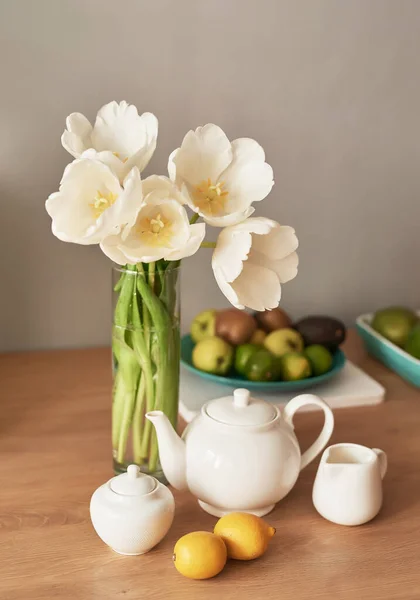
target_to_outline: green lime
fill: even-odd
[[[282,364],[281,357],[279,357],[273,356],[272,371],[273,378],[272,379],[273,381],[277,381],[282,379]]]
[[[236,349],[234,366],[236,371],[241,375],[245,375],[246,370],[246,366],[249,360],[260,348],[262,347],[256,344],[249,343],[245,344],[239,345]]]
[[[313,375],[318,376],[323,374],[327,372],[331,369],[333,360],[332,354],[330,353],[328,349],[323,346],[318,344],[314,344],[309,346],[305,348],[304,353],[307,358],[311,364]]]
[[[259,349],[250,357],[246,365],[245,374],[246,378],[251,381],[272,381],[274,378],[274,362],[272,354],[264,349]]]
[[[282,380],[287,381],[296,381],[310,377],[312,372],[310,363],[308,359],[304,354],[296,352],[292,352],[283,355],[280,359]]]

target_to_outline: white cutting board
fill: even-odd
[[[257,397],[276,404],[286,404],[292,397],[302,393],[313,393],[325,399],[332,409],[355,406],[374,405],[383,402],[385,395],[385,388],[349,361],[347,361],[342,371],[335,377],[326,383],[294,393],[263,392],[257,391],[252,393]],[[181,364],[180,391],[180,404],[179,411],[181,416],[188,421],[191,416],[190,411],[199,410],[204,403],[212,399],[232,394],[232,387],[211,382],[187,370]],[[307,406],[306,410],[318,410],[315,406]]]

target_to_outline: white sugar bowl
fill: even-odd
[[[117,553],[127,555],[137,555],[146,553],[161,541],[170,529],[173,520],[175,507],[174,497],[169,489],[151,476],[141,473],[139,468],[135,465],[129,465],[126,473],[116,476],[98,488],[92,496],[90,504],[90,513],[93,526],[100,538]]]

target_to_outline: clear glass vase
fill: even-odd
[[[146,412],[153,410],[163,410],[175,428],[178,414],[180,336],[180,305],[179,300],[180,268],[178,263],[161,261],[154,263],[113,267],[113,295],[114,299],[112,343],[114,384],[113,383],[112,439],[114,472],[124,472],[129,464],[135,463],[145,472],[165,481],[159,462],[157,442],[154,427],[145,417]]]

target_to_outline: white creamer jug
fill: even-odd
[[[382,481],[387,469],[387,457],[383,451],[376,448],[372,449],[356,444],[342,443],[331,446],[325,450],[322,456],[316,477],[313,490],[313,502],[316,509],[323,517],[335,523],[352,526],[366,523],[377,515],[382,505]]]

